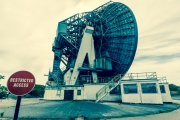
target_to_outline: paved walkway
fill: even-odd
[[[119,118],[105,119],[108,120],[180,120],[180,109],[176,109],[178,110],[175,110],[171,112],[158,114],[153,115],[149,115],[136,117],[131,117],[123,118]]]
[[[83,116],[86,118],[102,119],[107,119],[114,118],[114,120],[118,120],[121,119],[116,117],[129,117],[127,118],[120,118],[123,120],[132,120],[137,118],[138,120],[151,119],[156,120],[156,119],[160,120],[161,116],[163,115],[164,120],[166,120],[166,118],[172,118],[169,120],[176,120],[177,116],[180,116],[180,111],[179,109],[175,111],[168,113],[161,113],[163,112],[170,111],[176,109],[178,106],[178,104],[171,104],[157,105],[135,104],[127,104],[113,103],[105,102],[100,104],[89,101],[49,101],[34,99],[23,99],[21,103],[21,105],[19,113],[19,118],[24,119],[22,118],[29,119],[60,119],[69,120],[70,118],[74,118],[78,116]],[[15,108],[16,100],[4,100],[0,102],[0,113],[4,112],[3,118],[5,118],[12,119],[13,117]],[[132,116],[143,116],[141,117],[130,117]],[[155,114],[157,115],[148,115],[149,114]],[[175,101],[178,102],[180,101]]]

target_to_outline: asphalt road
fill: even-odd
[[[70,120],[68,119],[79,117],[77,116],[82,116],[88,119],[104,119],[119,120],[120,118],[126,120],[132,120],[136,118],[138,118],[138,120],[143,120],[147,118],[151,119],[156,120],[151,117],[156,116],[158,120],[162,120],[158,117],[164,116],[164,118],[169,118],[165,116],[169,116],[167,115],[171,114],[174,116],[178,116],[180,115],[180,111],[179,109],[175,111],[168,113],[164,113],[162,112],[170,111],[176,109],[177,109],[178,104],[170,104],[158,105],[136,104],[131,104],[111,103],[107,102],[101,103],[95,103],[91,101],[48,101],[36,99],[23,99],[21,103],[19,114],[19,118],[24,119],[58,119],[62,120],[60,119]],[[13,119],[15,107],[16,103],[16,100],[4,100],[0,102],[0,113],[4,112],[3,118]],[[177,118],[173,119],[170,116],[171,120],[177,120],[175,119]],[[135,116],[141,116],[143,117],[133,117]],[[150,115],[149,114],[158,114],[155,115]],[[127,118],[121,118],[123,117],[129,117]],[[150,116],[144,116],[144,115],[148,115]],[[156,113],[162,113],[160,114]]]
[[[136,117],[131,117],[123,118],[119,118],[105,119],[108,120],[120,120],[118,119],[123,120],[180,120],[180,109],[176,109],[178,110],[175,110],[171,112],[158,114],[153,115],[149,115]]]

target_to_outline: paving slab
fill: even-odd
[[[167,112],[177,109],[179,106],[178,104],[169,104],[157,105],[137,104],[127,104],[108,102],[96,103],[92,101],[50,101],[35,99],[22,99],[22,100],[19,113],[19,119],[49,119],[47,120],[55,119],[59,119],[70,120],[70,119],[79,117],[83,116],[83,118],[88,119],[92,119],[96,120],[101,119],[107,119],[118,118],[136,116],[141,116],[155,114]],[[12,119],[13,119],[16,102],[16,100],[4,100],[0,102],[0,113],[4,112],[3,118]]]

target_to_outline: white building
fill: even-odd
[[[172,103],[171,95],[170,94],[169,85],[165,77],[164,77],[162,78],[161,78],[159,83],[162,97],[163,102],[168,103]]]
[[[165,78],[157,79],[156,73],[154,72],[150,72],[152,73],[135,73],[127,74],[123,79],[118,82],[112,84],[117,84],[110,88],[110,83],[98,83],[94,84],[94,83],[85,84],[81,86],[73,86],[69,85],[63,86],[60,89],[49,87],[46,88],[44,96],[44,99],[49,100],[89,100],[96,101],[98,102],[99,100],[104,101],[122,101],[122,103],[133,103],[154,104],[163,104],[163,102],[167,102],[170,103],[172,102],[168,84]],[[99,98],[98,93],[102,93],[101,94]]]

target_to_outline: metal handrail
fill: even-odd
[[[159,77],[161,78],[157,78],[159,79],[159,83],[168,83],[166,77]]]
[[[108,84],[101,88],[96,94],[96,100],[100,99],[99,98],[100,95],[101,97],[105,94],[109,92],[111,92],[109,91],[113,89],[112,88],[116,86],[116,84],[120,79],[121,81],[121,74],[120,76],[119,74],[115,76],[112,80],[108,82]]]
[[[123,80],[132,80],[145,79],[149,79],[147,80],[152,79],[154,79],[152,80],[157,79],[157,77],[156,72],[145,72],[143,73],[127,73],[123,78]]]

